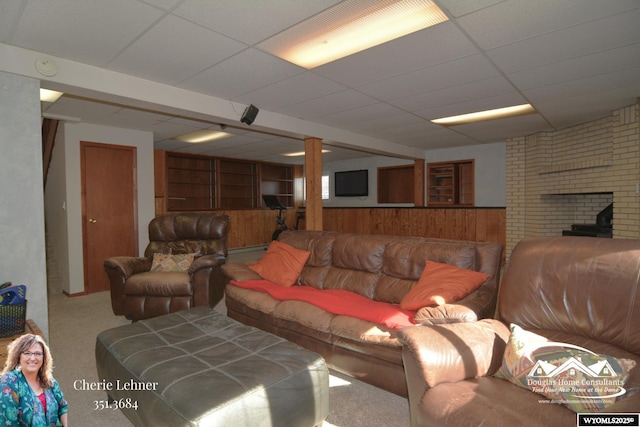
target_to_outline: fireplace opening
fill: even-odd
[[[582,236],[606,238],[612,238],[613,236],[612,224],[613,218],[613,202],[597,214],[595,223],[572,224],[570,230],[562,230],[562,236]]]

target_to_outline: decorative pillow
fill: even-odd
[[[192,253],[188,254],[178,254],[174,255],[168,254],[154,253],[152,264],[150,271],[153,272],[183,272],[187,271],[195,258],[195,254]]]
[[[418,281],[402,299],[400,303],[401,308],[407,310],[417,310],[426,306],[441,305],[457,301],[468,295],[480,286],[489,276],[488,274],[459,268],[452,265],[439,263],[431,261],[427,261],[424,269]]]
[[[632,360],[593,353],[587,349],[567,343],[551,342],[546,338],[523,329],[512,323],[510,337],[505,350],[502,366],[494,376],[510,381],[516,385],[540,394],[550,399],[555,403],[563,403],[576,412],[592,412],[601,411],[615,402],[617,397],[626,394],[624,386],[629,376],[629,371],[637,364]]]
[[[277,241],[272,241],[264,256],[255,264],[249,267],[263,278],[270,281],[283,286],[289,287],[295,284],[306,262],[310,255],[310,251],[301,250],[284,243]]]

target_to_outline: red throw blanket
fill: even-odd
[[[390,328],[399,329],[403,327],[414,325],[413,319],[416,312],[402,309],[397,305],[389,303],[375,301],[350,291],[331,289],[320,290],[310,286],[299,286],[285,287],[266,280],[248,280],[240,282],[232,280],[230,283],[236,286],[257,291],[268,293],[274,298],[281,301],[288,300],[304,301],[314,305],[328,312],[339,315],[345,315],[385,325]]]

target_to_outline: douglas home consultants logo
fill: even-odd
[[[624,386],[625,380],[623,372],[617,372],[608,358],[581,347],[565,343],[551,342],[541,343],[539,347],[549,347],[562,348],[563,357],[558,357],[558,353],[539,354],[536,362],[527,375],[527,382],[530,389],[535,392],[548,396],[553,396],[563,400],[598,400],[613,399],[626,393]],[[579,350],[573,352],[567,349]]]

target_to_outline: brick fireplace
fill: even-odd
[[[593,223],[598,212],[613,202],[613,238],[640,238],[640,195],[637,191],[640,183],[640,132],[638,103],[615,111],[610,116],[559,131],[540,133],[507,141],[507,255],[521,238],[536,236],[562,236],[562,230],[575,223]]]

